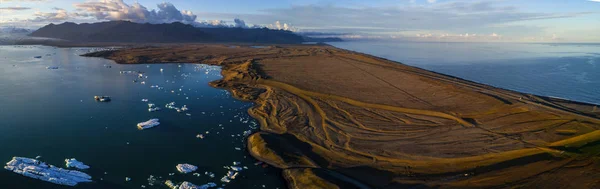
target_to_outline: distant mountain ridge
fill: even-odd
[[[54,38],[66,40],[74,42],[108,42],[131,43],[175,43],[198,42],[233,42],[256,43],[298,43],[307,42],[306,38],[289,31],[279,30],[275,30],[264,28],[199,28],[179,22],[160,24],[137,23],[126,21],[107,21],[109,22],[89,23],[78,24],[69,22],[56,25],[52,24],[47,25],[31,33],[29,36],[36,37]]]

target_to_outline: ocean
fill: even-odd
[[[244,133],[257,131],[258,124],[247,114],[247,109],[253,104],[234,99],[226,90],[209,87],[208,82],[221,78],[219,67],[194,64],[119,65],[109,60],[78,56],[92,49],[86,48],[57,48],[42,46],[0,46],[0,162],[7,163],[14,156],[34,158],[41,155],[40,160],[65,169],[65,159],[74,158],[92,167],[84,172],[92,176],[93,183],[80,183],[75,188],[167,188],[162,183],[168,179],[177,182],[189,181],[197,185],[213,182],[223,188],[286,188],[279,169],[269,167],[264,168],[246,152]],[[33,179],[2,169],[0,173],[0,189],[50,189],[73,188]],[[235,180],[225,184],[219,180],[230,171],[224,166],[232,166],[235,161],[248,168],[241,171]],[[188,163],[197,166],[199,175],[177,173],[176,164]],[[139,131],[135,124],[157,117],[161,123],[158,127]],[[182,113],[164,107],[169,102],[175,102],[177,107],[187,106],[189,111]],[[112,97],[112,102],[96,102],[93,97],[97,95],[107,95]],[[154,103],[163,110],[155,112],[148,112],[148,103]],[[140,79],[137,73],[119,73],[122,71],[144,72]],[[206,172],[215,173],[212,179]],[[201,133],[205,139],[196,138]],[[46,69],[55,65],[58,69]],[[126,182],[126,176],[132,179]],[[151,175],[157,180],[149,179]]]

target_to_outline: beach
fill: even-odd
[[[600,145],[600,115],[595,105],[522,93],[493,87],[429,71],[381,58],[324,45],[294,45],[260,46],[205,44],[164,44],[90,53],[83,56],[107,58],[121,64],[181,63],[199,63],[222,66],[223,79],[211,82],[212,86],[229,90],[235,98],[255,103],[247,112],[260,123],[260,131],[248,137],[248,152],[257,159],[282,169],[289,188],[400,188],[404,187],[443,188],[512,188],[516,187],[567,188],[599,188],[600,169],[597,149]]]

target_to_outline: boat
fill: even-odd
[[[34,58],[38,58],[38,59],[43,57],[41,56],[34,56]]]
[[[47,69],[58,69],[58,66],[49,66],[47,67],[45,68]]]
[[[94,96],[94,98],[96,101],[103,102],[107,102],[111,101],[111,98],[108,96]]]
[[[142,130],[154,127],[159,125],[160,124],[159,119],[153,118],[155,119],[151,119],[147,121],[138,123],[137,125],[138,129]]]

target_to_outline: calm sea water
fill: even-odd
[[[0,162],[7,162],[14,156],[31,157],[42,156],[41,160],[59,167],[64,167],[64,158],[75,158],[93,167],[85,172],[93,177],[94,183],[81,183],[76,188],[141,188],[143,184],[148,188],[168,188],[164,185],[151,187],[147,179],[153,174],[161,183],[168,178],[176,182],[189,181],[198,185],[213,182],[221,185],[220,179],[228,170],[224,168],[237,161],[250,168],[241,172],[238,178],[227,184],[224,188],[285,188],[279,170],[254,165],[255,161],[245,150],[243,132],[255,128],[256,124],[245,112],[252,104],[233,99],[226,91],[208,86],[208,82],[221,78],[219,68],[194,64],[119,65],[103,59],[77,56],[88,50],[35,46],[0,46]],[[22,189],[70,188],[28,178],[2,169],[0,173],[0,188],[5,189],[17,188]],[[200,178],[191,174],[178,174],[175,167],[178,163],[190,163],[199,167]],[[159,117],[161,126],[141,131],[137,129],[136,123]],[[164,108],[165,104],[173,101],[178,106],[187,105],[191,116]],[[138,79],[136,75],[119,74],[121,70],[143,71],[148,79]],[[164,109],[158,112],[147,112],[148,106],[142,99],[147,99]],[[113,98],[112,102],[100,103],[93,100],[94,95],[108,95]],[[214,172],[215,178],[204,175],[205,171]],[[49,66],[59,66],[56,70],[45,69]],[[204,139],[195,138],[200,133],[205,135]],[[161,91],[151,85],[164,87]],[[126,182],[124,177],[130,177],[132,181]],[[40,60],[33,56],[43,56]]]
[[[600,104],[600,44],[527,44],[505,43],[426,43],[394,42],[353,41],[329,43],[337,47],[378,56],[410,65],[502,88],[540,95],[557,97],[597,104]]]

